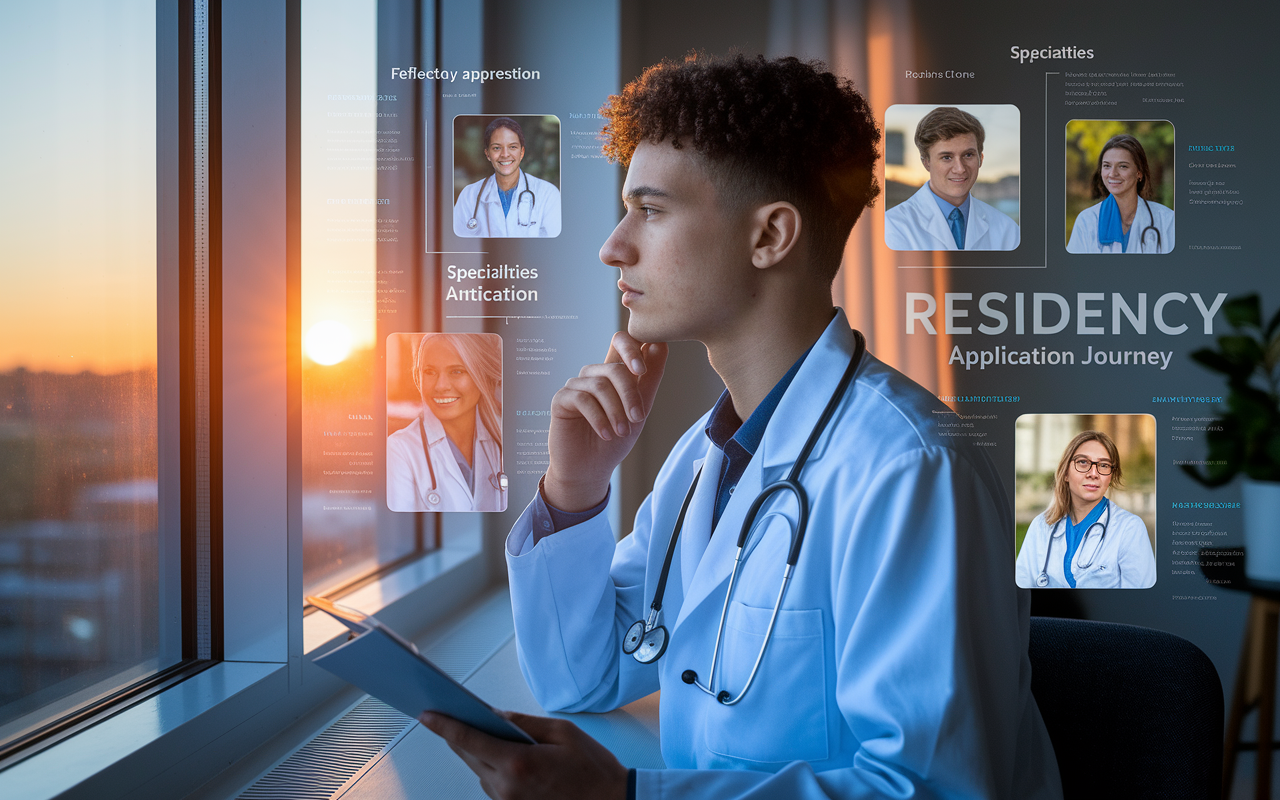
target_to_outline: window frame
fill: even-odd
[[[203,380],[216,386],[217,347],[207,347],[216,335],[217,285],[217,84],[207,78],[217,72],[219,2],[205,0],[203,74],[197,67],[197,21],[194,1],[160,0],[156,1],[156,87],[157,482],[161,628],[157,657],[177,649],[180,659],[120,685],[107,678],[70,696],[86,695],[64,711],[40,721],[0,743],[0,771],[29,758],[133,704],[139,703],[212,666],[220,653],[220,583],[208,579],[217,573],[218,533],[217,429],[199,441],[196,408],[199,393],[215,394],[201,384],[200,369],[189,356],[201,336],[207,352]],[[199,153],[196,108],[198,79],[206,89],[204,125],[207,147]],[[196,188],[202,174],[206,188],[204,226],[197,224]],[[209,319],[199,322],[194,314],[196,293],[205,294]],[[195,462],[216,467],[201,485],[195,479]],[[204,244],[203,275],[196,275],[196,252]],[[204,508],[206,523],[201,531],[192,523]],[[179,643],[165,645],[176,627]],[[204,636],[200,639],[202,607]]]
[[[211,43],[209,91],[211,128],[210,233],[212,359],[210,428],[213,456],[209,483],[211,544],[211,628],[210,657],[67,730],[63,736],[0,766],[0,787],[34,799],[92,792],[94,796],[186,795],[300,720],[353,701],[361,692],[311,664],[310,657],[345,641],[345,629],[323,615],[303,616],[302,565],[300,250],[300,0],[207,0],[211,17],[221,23]],[[460,611],[503,578],[500,520],[471,518],[451,522],[442,547],[348,587],[347,599],[411,636]],[[162,214],[158,244],[173,272],[162,271],[158,301],[163,324],[174,324],[184,286],[176,279],[192,262],[181,262],[195,222],[180,184],[170,180],[158,187]],[[192,84],[183,75],[186,0],[158,0],[158,25],[159,89],[172,99]],[[478,56],[483,38],[483,6],[449,10],[433,0],[423,0],[423,44],[429,59],[438,61],[441,41],[436,34],[446,15],[463,48]],[[182,509],[162,508],[162,530],[181,525],[184,547],[193,544],[189,499],[199,493],[182,470]],[[187,415],[191,378],[185,375],[158,388],[166,409],[177,399]],[[175,414],[162,414],[160,425],[193,438],[195,424]],[[190,114],[180,124],[159,116],[185,146],[194,140]],[[162,337],[162,359],[173,359],[191,342]],[[165,456],[189,467],[191,454],[169,449]],[[184,619],[198,618],[184,597]],[[199,641],[184,634],[184,652]],[[163,157],[180,158],[173,147]]]

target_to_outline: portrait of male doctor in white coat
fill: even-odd
[[[977,117],[956,107],[939,107],[926,114],[916,126],[914,140],[922,164],[929,174],[929,180],[908,199],[885,211],[885,242],[890,249],[909,251],[962,250],[977,251],[1006,251],[1016,249],[1020,240],[1019,228],[1012,218],[974,196],[972,192],[984,160],[985,129]]]
[[[666,770],[630,770],[570,721],[512,714],[541,746],[505,743],[437,713],[420,718],[459,752],[493,798],[856,798],[885,797],[1060,798],[1061,790],[1053,748],[1030,690],[1028,593],[1013,587],[1008,502],[987,457],[940,434],[935,420],[948,411],[932,395],[874,357],[832,301],[831,289],[852,225],[880,192],[874,177],[880,136],[872,110],[851,83],[793,58],[701,57],[653,67],[605,104],[605,154],[626,166],[622,218],[599,253],[617,271],[628,328],[613,335],[603,363],[584,366],[552,399],[548,471],[505,543],[520,666],[536,700],[549,710],[604,712],[660,690],[660,741]],[[604,511],[613,470],[633,448],[660,387],[670,340],[700,341],[727,388],[719,401],[675,444],[625,538],[617,540]],[[785,569],[801,514],[799,497],[807,498],[807,527],[791,569]],[[748,514],[761,490],[792,473],[801,491],[776,490]],[[746,560],[734,572],[738,538],[750,515]]]
[[[410,512],[505,511],[507,504],[507,479],[503,469],[502,427],[502,371],[501,338],[495,334],[395,334],[413,341],[412,381],[422,405],[410,422],[389,435],[387,442],[387,504],[391,511]]]
[[[559,236],[561,228],[561,201],[559,188],[551,182],[530,174],[521,167],[526,153],[526,141],[524,129],[516,118],[496,117],[487,123],[483,135],[483,156],[492,169],[491,173],[463,188],[456,199],[453,214],[454,235],[471,238],[549,238]]]

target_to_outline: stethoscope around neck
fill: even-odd
[[[775,623],[800,552],[809,517],[809,499],[798,479],[813,449],[851,383],[865,351],[865,341],[860,332],[854,331],[855,347],[844,373],[786,478],[764,487],[751,504],[742,525],[737,541],[737,550],[717,630],[709,676],[705,685],[700,682],[695,671],[686,669],[681,676],[684,682],[695,686],[727,706],[737,704],[753,683],[771,638]],[[791,544],[783,573],[782,581],[762,644],[747,681],[735,698],[726,690],[716,692],[714,688],[726,617],[741,566],[746,559],[744,549],[762,505],[775,495],[786,490],[794,494],[799,508],[797,523],[791,533]],[[655,663],[666,651],[670,635],[662,621],[662,601],[682,526],[701,476],[700,468],[685,496],[672,532],[648,616],[632,624],[625,635],[621,650],[643,664]]]
[[[529,187],[528,176],[522,170],[518,170],[524,181],[525,188],[519,192],[516,199],[517,219],[517,224],[526,228],[532,224],[532,213],[536,203],[536,196]],[[489,181],[495,176],[491,174],[485,177],[477,193],[472,215],[465,225],[470,230],[474,230],[479,227],[478,214],[482,195]]]
[[[1073,565],[1073,569],[1086,570],[1093,566],[1102,548],[1108,528],[1110,515],[1110,505],[1109,501],[1103,512],[1104,519],[1092,523],[1086,531],[1078,546]],[[1036,582],[1039,587],[1048,586],[1049,578],[1047,570],[1050,560],[1054,539],[1065,537],[1065,531],[1060,531],[1066,519],[1065,515],[1053,525],[1046,547],[1045,559]],[[1092,531],[1097,526],[1101,526],[1101,534],[1097,537],[1088,561],[1082,562],[1081,558],[1088,542]]]
[[[1156,245],[1155,252],[1159,253],[1162,248],[1161,232],[1155,224],[1154,216],[1149,202],[1145,197],[1142,198],[1148,212],[1149,218],[1149,224],[1143,228],[1140,234],[1140,247],[1145,248],[1145,237],[1148,231],[1153,231],[1156,236]]]
[[[436,506],[441,503],[441,497],[438,491],[437,480],[430,451],[428,439],[423,418],[425,411],[418,415],[418,420],[424,453],[431,483],[426,495],[427,505]],[[508,479],[499,464],[499,472],[491,473],[488,480],[493,488],[504,494],[508,488]]]

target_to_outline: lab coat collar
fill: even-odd
[[[855,347],[854,334],[842,309],[837,308],[837,313],[814,346],[773,414],[755,458],[767,470],[792,464],[818,421],[827,401],[838,385]],[[819,441],[810,458],[815,460],[821,457],[825,447],[825,438]]]
[[[703,466],[703,474],[686,517],[681,549],[681,573],[685,591],[674,631],[698,607],[710,597],[722,603],[724,586],[731,572],[736,552],[737,539],[748,508],[762,487],[762,468],[757,458],[752,459],[713,531],[711,522],[716,500],[716,480],[724,454],[714,445],[710,445]]]
[[[421,413],[426,431],[429,447],[436,446],[444,440],[446,434],[441,423],[436,416],[424,407]],[[493,436],[484,424],[479,413],[479,405],[473,411],[475,416],[476,438],[481,444],[493,442]]]
[[[676,628],[700,605],[709,598],[722,603],[724,586],[731,572],[737,549],[737,540],[749,508],[764,486],[766,475],[770,481],[780,478],[795,460],[838,384],[854,348],[854,335],[842,310],[838,309],[836,315],[808,355],[770,420],[759,448],[749,464],[712,534],[710,524],[715,501],[715,480],[706,480],[708,471],[717,476],[722,455],[714,445],[710,445],[704,464],[704,479],[700,481],[686,519],[681,563],[685,586],[685,595],[676,624]],[[811,463],[822,457],[826,440],[824,436],[810,456]]]
[[[484,181],[484,189],[479,200],[483,203],[489,203],[500,204],[501,202],[498,192],[499,192],[496,173],[486,177],[490,178]],[[528,175],[518,168],[518,177],[516,185],[516,195],[513,195],[513,207],[515,204],[515,198],[521,190],[528,188]]]
[[[920,226],[946,246],[941,249],[955,250],[954,239],[945,216],[934,199],[935,197],[927,182],[912,197],[909,202]],[[966,222],[965,241],[966,249],[972,249],[973,243],[983,240],[991,226],[981,203],[970,194],[968,201],[970,205],[969,217]]]
[[[446,434],[440,421],[426,408],[421,412],[427,436],[427,447],[433,449],[433,465],[438,474],[438,482],[446,477],[456,483],[460,491],[474,500],[475,495],[464,479],[452,452],[445,442]],[[472,456],[472,465],[477,486],[481,478],[481,462],[483,458],[494,471],[501,469],[498,456],[499,449],[492,435],[484,425],[477,406],[475,410],[476,444]],[[443,444],[443,457],[435,457],[434,448]]]
[[[680,552],[681,581],[684,596],[687,597],[699,565],[702,561],[711,537],[710,525],[716,501],[716,478],[720,473],[724,455],[715,445],[709,445],[706,456],[694,463],[694,474],[700,475],[698,484],[685,519],[684,529],[681,533]]]

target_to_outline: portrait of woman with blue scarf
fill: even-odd
[[[1065,449],[1054,476],[1053,494],[1047,509],[1032,520],[1016,560],[1016,582],[1022,588],[1149,588],[1155,584],[1156,566],[1151,541],[1143,520],[1106,497],[1110,490],[1122,486],[1122,470],[1119,450],[1110,436],[1100,431],[1089,430],[1077,434]]]
[[[1170,253],[1174,246],[1174,213],[1172,209],[1150,199],[1153,193],[1150,168],[1144,148],[1137,138],[1128,134],[1120,134],[1110,138],[1101,150],[1092,180],[1092,197],[1103,201],[1080,211],[1075,220],[1066,250],[1071,253]]]

